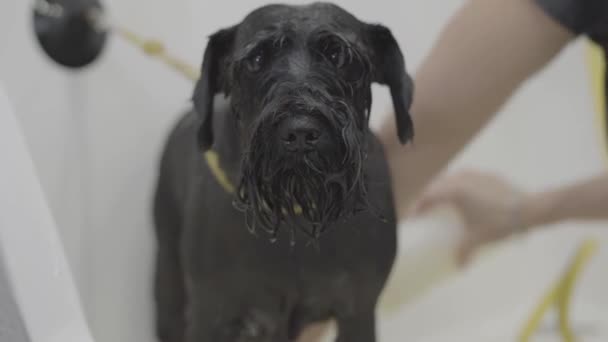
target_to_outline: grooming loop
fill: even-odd
[[[569,267],[565,271],[558,281],[542,299],[536,307],[524,327],[519,337],[519,342],[528,342],[538,329],[543,317],[553,305],[558,310],[559,318],[559,328],[563,341],[568,342],[575,342],[575,337],[572,331],[570,320],[570,305],[574,287],[583,269],[588,263],[597,250],[599,245],[597,241],[593,240],[586,240],[579,248]]]

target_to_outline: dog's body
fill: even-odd
[[[273,100],[279,101],[265,123],[256,119],[264,118],[263,109],[255,110],[257,104],[248,104],[246,111],[234,103],[242,104],[245,80],[227,81],[228,75],[213,79],[218,76],[213,69],[224,65],[215,60],[222,49],[217,39],[227,32],[222,31],[212,37],[206,52],[202,78],[195,93],[195,112],[185,115],[172,132],[163,155],[155,202],[155,220],[159,246],[157,258],[156,289],[158,335],[163,342],[293,342],[305,326],[313,322],[335,318],[338,325],[338,342],[375,342],[375,309],[378,298],[389,275],[396,251],[396,228],[388,168],[380,144],[367,127],[363,106],[369,110],[370,101],[357,106],[356,89],[337,98],[330,85],[307,98],[314,84],[300,62],[297,72],[303,83],[299,84],[290,77],[288,85],[298,87],[298,93],[281,93],[261,103],[261,108],[272,106]],[[352,26],[350,15],[335,6],[315,4],[307,7],[270,6],[254,12],[253,19],[243,21],[247,34],[237,30],[227,46],[246,44],[248,37],[259,35],[258,29],[250,27],[262,19],[276,25],[277,16],[298,22],[318,18],[319,9],[338,14],[322,19],[333,24],[346,16],[346,27]],[[203,157],[203,151],[212,146],[219,157],[221,166],[232,184],[240,184],[236,194],[227,192]],[[325,115],[344,115],[349,121],[341,120],[343,126],[361,118],[363,124],[349,129],[321,119]],[[324,179],[318,189],[309,189],[314,179],[350,167],[353,173],[344,171],[343,179]],[[272,178],[256,174],[275,153],[289,158],[271,165]],[[224,92],[230,95],[228,103],[212,102],[224,82]],[[268,193],[262,188],[267,184],[246,182],[255,177],[262,177],[269,185],[279,184]],[[354,101],[352,107],[345,105],[334,113],[332,103]],[[283,125],[288,125],[286,139],[275,138],[273,131],[280,136]],[[410,103],[396,98],[394,84],[387,82],[393,89],[393,98],[407,108]],[[308,164],[313,170],[304,178],[298,178]],[[357,135],[358,139],[342,144],[347,134]],[[365,96],[373,77],[360,87]],[[241,117],[253,110],[252,124]],[[348,164],[336,162],[334,153],[339,153]],[[266,129],[263,139],[256,140],[255,132]],[[276,195],[277,189],[291,193],[285,198]],[[367,210],[358,210],[362,200],[370,206]],[[284,69],[278,75],[291,77],[289,69]],[[250,174],[245,173],[249,162],[255,165]],[[307,133],[301,142],[299,134],[304,127]],[[293,118],[314,117],[304,123]],[[253,78],[261,68],[254,67],[250,74]],[[288,113],[277,119],[276,112],[284,110]],[[311,223],[312,231],[298,228]],[[273,86],[282,82],[279,77],[272,80]],[[264,152],[255,160],[256,149]],[[350,162],[349,155],[362,157]],[[290,208],[302,205],[299,213]],[[236,196],[240,201],[240,206],[233,205]],[[338,165],[328,167],[327,159]],[[261,234],[269,231],[272,240]],[[323,195],[315,198],[315,190]],[[335,200],[323,202],[328,196]],[[280,69],[279,62],[271,65]],[[261,205],[254,205],[261,198]]]

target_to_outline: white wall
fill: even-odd
[[[119,39],[111,39],[101,60],[83,73],[68,72],[50,63],[40,52],[32,36],[28,0],[3,0],[0,4],[0,75],[21,121],[50,205],[60,229],[92,330],[99,341],[127,342],[152,340],[151,308],[152,232],[149,207],[158,153],[170,124],[188,104],[192,85],[161,65],[148,59]],[[453,166],[471,165],[499,171],[528,189],[535,190],[587,176],[603,167],[584,66],[583,49],[580,43],[573,46],[543,73],[524,87],[494,123]],[[137,32],[162,39],[175,54],[194,64],[199,65],[207,35],[220,28],[237,22],[250,10],[266,2],[261,0],[234,2],[208,1],[163,1],[105,0],[106,5],[116,21]],[[479,303],[491,302],[478,291],[486,286],[502,286],[507,294],[510,288],[496,282],[496,274],[490,271],[499,268],[505,278],[511,269],[523,269],[522,274],[536,276],[540,287],[554,275],[558,266],[554,260],[567,256],[566,244],[574,239],[556,239],[554,244],[542,243],[543,253],[534,253],[521,245],[491,267],[479,267],[463,278],[460,287],[440,289],[424,301],[387,316],[382,341],[399,341],[405,337],[426,337],[443,318],[446,322],[457,316],[435,314],[445,310],[433,297]],[[390,27],[402,46],[411,71],[418,66],[447,18],[462,0],[396,1],[338,1],[364,20],[381,22]],[[386,90],[378,88],[375,93],[375,121],[390,105]],[[530,300],[539,290],[527,291],[523,288],[509,299]],[[405,245],[420,227],[412,224],[404,228],[403,240]],[[536,258],[537,262],[525,262],[526,256]],[[606,281],[606,275],[589,286]],[[395,288],[406,288],[408,283],[400,283]],[[395,291],[386,296],[400,296]]]

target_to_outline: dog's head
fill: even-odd
[[[366,186],[363,163],[366,157],[372,82],[388,85],[392,95],[399,138],[403,144],[412,138],[413,126],[408,112],[412,98],[413,84],[406,71],[401,51],[390,31],[383,26],[363,23],[341,8],[331,4],[315,3],[307,6],[270,5],[255,10],[238,25],[218,31],[210,37],[204,56],[201,78],[196,87],[193,100],[201,121],[198,139],[201,149],[206,150],[213,145],[213,98],[218,92],[229,96],[244,150],[237,204],[247,213],[250,227],[259,226],[275,234],[281,224],[301,214],[313,227],[306,232],[316,238],[327,224],[366,208]]]

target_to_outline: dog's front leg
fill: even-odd
[[[337,318],[338,334],[336,342],[376,342],[375,329],[375,314],[373,309],[367,312],[363,312],[355,315]]]
[[[179,244],[181,225],[181,220],[176,209],[175,203],[171,201],[164,186],[164,179],[160,180],[155,199],[154,215],[158,245],[156,259],[154,293],[156,305],[156,329],[158,338],[162,342],[183,342],[185,326],[185,299],[184,276],[180,261]]]

